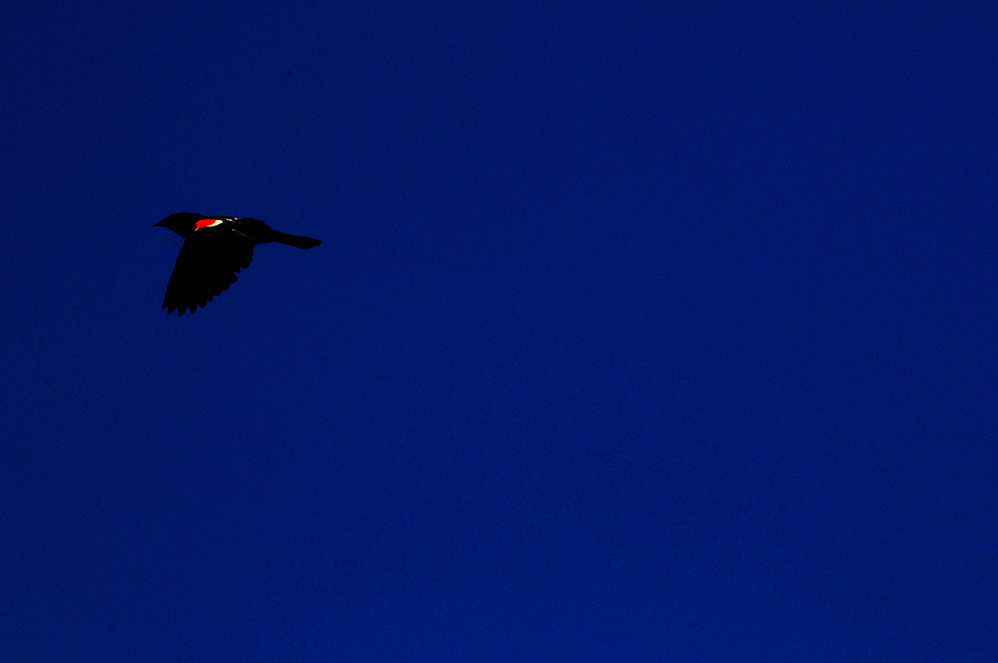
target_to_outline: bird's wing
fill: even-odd
[[[226,290],[237,280],[235,273],[248,266],[252,262],[254,241],[241,235],[223,230],[203,229],[185,241],[180,251],[164,297],[163,306],[170,313],[176,308],[180,316],[187,310],[194,312],[199,306],[203,308],[212,298]]]

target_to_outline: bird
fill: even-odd
[[[154,224],[154,227],[165,227],[184,239],[168,284],[162,306],[169,314],[177,310],[180,317],[188,310],[193,314],[199,306],[203,309],[210,300],[219,295],[237,281],[235,273],[248,267],[252,260],[254,246],[265,243],[280,243],[306,250],[321,245],[321,240],[276,231],[259,219],[244,217],[212,216],[190,213],[175,213]]]

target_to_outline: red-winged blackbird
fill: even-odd
[[[254,245],[275,242],[305,249],[320,245],[320,240],[287,234],[273,230],[263,222],[254,218],[212,217],[190,213],[174,213],[154,225],[168,228],[184,238],[174,269],[167,287],[163,305],[171,314],[175,308],[181,316],[187,309],[193,313],[199,307],[204,308],[207,302],[227,289],[237,280],[235,274],[252,262]]]

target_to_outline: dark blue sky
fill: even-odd
[[[3,358],[0,375],[0,659],[15,661],[998,661],[998,374],[995,367],[998,132],[998,12],[956,2],[877,8],[865,3],[681,3],[683,7],[379,2],[97,6],[19,3],[0,9]],[[193,316],[169,316],[159,307],[181,240],[152,224],[175,211],[259,217],[281,230],[325,240],[311,252],[265,245],[235,286]]]

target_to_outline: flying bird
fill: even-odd
[[[169,228],[184,239],[165,293],[163,304],[169,314],[176,310],[180,316],[188,309],[192,313],[236,282],[235,273],[249,266],[252,260],[254,247],[258,244],[274,242],[305,249],[321,245],[320,240],[283,233],[272,229],[262,221],[252,218],[209,216],[191,213],[174,213],[153,226]]]

